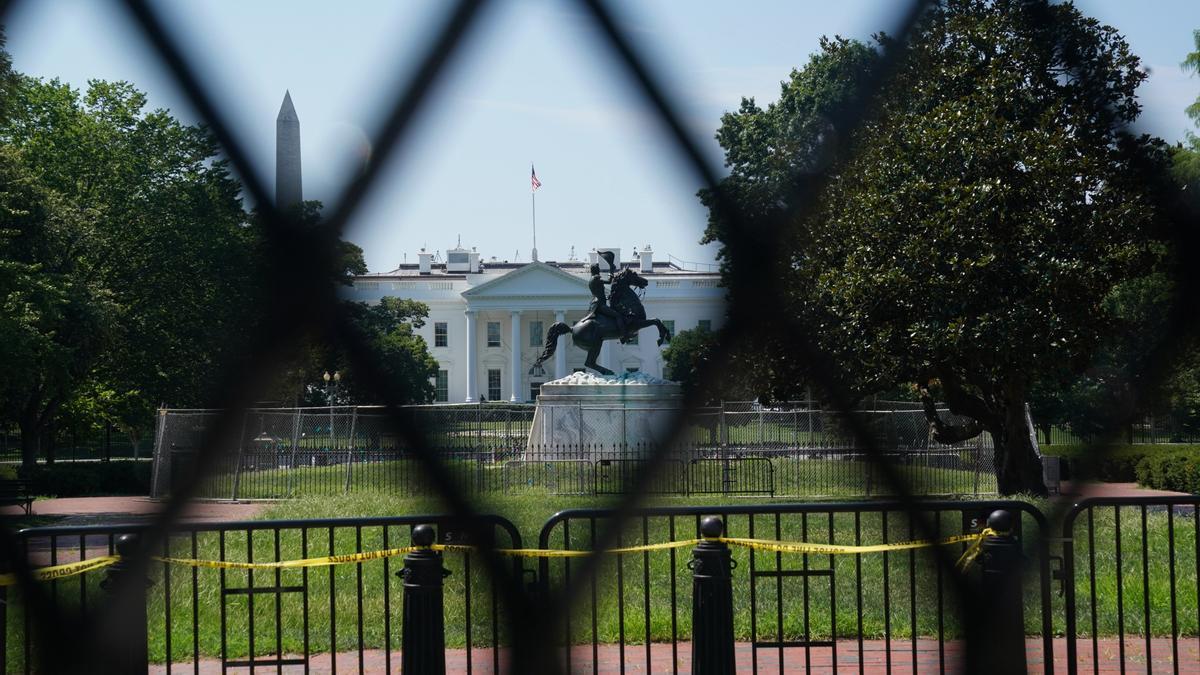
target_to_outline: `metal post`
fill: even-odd
[[[726,403],[722,399],[719,417],[719,432],[718,443],[725,446],[728,442],[728,431],[726,419]]]
[[[141,542],[137,534],[125,534],[116,538],[115,549],[122,559],[109,567],[101,586],[112,598],[113,606],[117,608],[116,620],[107,623],[106,639],[113,639],[109,644],[114,658],[103,667],[100,672],[117,673],[147,672],[148,666],[146,591],[151,581],[138,568],[135,558],[139,555]]]
[[[760,450],[764,442],[764,413],[761,404],[759,404],[758,417],[758,443]]]
[[[403,624],[401,673],[445,673],[445,652],[443,598],[443,579],[448,573],[442,566],[442,554],[428,548],[435,542],[436,532],[432,525],[418,525],[413,529],[411,537],[412,545],[424,548],[409,553],[404,557],[405,568],[396,574],[403,579]]]
[[[1022,571],[1023,557],[1020,540],[1014,535],[1014,516],[1004,509],[990,513],[987,526],[998,533],[984,540],[978,559],[981,570],[978,580],[977,593],[978,602],[977,611],[972,612],[976,631],[968,659],[967,672],[1000,674],[1026,672]]]
[[[293,491],[297,465],[296,462],[301,419],[301,412],[299,408],[295,408],[293,418],[293,426],[291,438],[291,457],[288,468],[288,495],[291,496]]]
[[[720,517],[708,516],[702,522],[700,528],[702,536],[709,540],[701,542],[693,550],[693,557],[688,566],[693,572],[692,621],[693,631],[692,654],[692,672],[696,675],[732,675],[735,670],[731,571],[734,564],[728,547],[724,542],[712,540],[723,535],[724,525]]]
[[[239,492],[242,469],[245,435],[246,423],[249,412],[243,413],[243,423],[241,427],[241,431],[237,441],[238,445],[235,470],[235,474],[233,482],[231,500],[237,500]]]
[[[345,480],[344,493],[349,494],[351,488],[352,476],[353,458],[355,446],[355,439],[357,416],[357,406],[352,408],[351,422],[347,449],[348,455],[347,470]]]

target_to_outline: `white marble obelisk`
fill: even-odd
[[[298,205],[302,200],[301,155],[299,121],[290,96],[290,92],[286,92],[277,118],[276,187],[276,204],[282,210]]]

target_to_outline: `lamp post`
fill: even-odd
[[[329,432],[329,448],[332,453],[335,439],[334,430],[334,403],[337,393],[337,388],[340,383],[340,372],[336,371],[331,375],[327,370],[323,375],[323,379],[326,385],[326,391],[327,403],[329,407],[329,419],[330,423]]]

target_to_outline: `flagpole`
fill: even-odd
[[[536,173],[531,161],[531,217],[533,240],[532,261],[537,262],[538,258],[536,243],[536,189],[538,185],[536,181]]]

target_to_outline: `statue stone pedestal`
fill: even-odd
[[[640,448],[667,443],[670,426],[682,409],[682,392],[679,384],[640,373],[607,376],[580,372],[542,385],[527,443],[528,454],[537,459],[559,459],[628,457]]]

